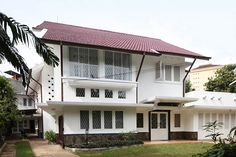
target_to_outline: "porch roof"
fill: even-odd
[[[177,103],[181,104],[182,103],[186,103],[193,102],[198,100],[198,98],[181,97],[177,97],[165,96],[153,96],[155,97],[151,97],[146,99],[142,101],[143,103],[150,104],[155,103],[153,104],[164,103]]]

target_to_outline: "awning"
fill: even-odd
[[[153,97],[146,99],[143,101],[141,102],[148,104],[153,104],[151,103],[158,104],[162,103],[166,104],[168,103],[169,104],[182,104],[196,101],[199,99],[197,98],[181,97],[174,97],[160,96],[157,96]]]

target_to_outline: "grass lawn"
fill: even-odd
[[[212,146],[212,144],[202,143],[197,143],[193,144],[170,144],[154,145],[134,146],[126,148],[115,149],[102,151],[80,151],[76,153],[81,157],[120,157],[124,156],[131,157],[190,157],[195,154],[200,153],[205,151]]]
[[[34,157],[34,153],[33,153],[30,145],[28,141],[19,141],[21,142],[17,142],[16,145],[16,157]]]

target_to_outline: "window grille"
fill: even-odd
[[[30,97],[28,100],[28,106],[32,106],[32,99]]]
[[[80,113],[80,128],[83,129],[89,129],[89,111],[85,110],[81,110]]]
[[[162,113],[160,115],[160,128],[166,128],[166,114]]]
[[[99,89],[91,89],[91,97],[99,97]]]
[[[27,106],[27,99],[25,98],[23,98],[23,105],[26,106]]]
[[[85,88],[76,88],[76,96],[79,97],[85,97]]]
[[[123,111],[116,111],[115,114],[116,124],[116,128],[123,128]]]
[[[113,91],[108,89],[105,89],[105,98],[113,98]]]
[[[180,67],[178,66],[174,66],[174,81],[180,81]]]
[[[165,65],[165,80],[167,81],[171,81],[172,78],[171,65]]]
[[[175,114],[174,117],[174,123],[175,121],[174,126],[177,127],[181,127],[181,115],[179,114]]]
[[[93,129],[100,129],[101,127],[101,111],[92,111],[93,125]]]
[[[143,113],[137,113],[137,123],[136,121],[137,125],[137,128],[143,128]]]
[[[158,123],[157,118],[157,114],[156,113],[152,113],[151,115],[152,123],[151,122],[152,126],[151,125],[152,129],[156,129],[158,126],[157,125]]]
[[[107,129],[112,129],[112,111],[104,111],[104,128]]]
[[[126,91],[118,91],[118,98],[121,99],[126,99]]]

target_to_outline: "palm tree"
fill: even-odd
[[[30,29],[27,25],[22,24],[16,21],[11,17],[9,17],[6,15],[0,12],[0,64],[4,59],[7,60],[16,69],[21,73],[23,80],[23,84],[25,87],[27,78],[29,71],[29,69],[23,57],[19,54],[17,48],[14,46],[20,43],[24,44],[28,46],[31,42],[34,47],[35,47],[36,51],[44,60],[48,65],[55,66],[53,67],[58,66],[59,59],[58,58],[52,51],[52,49],[44,43],[43,43],[41,39],[37,37],[36,36]]]

